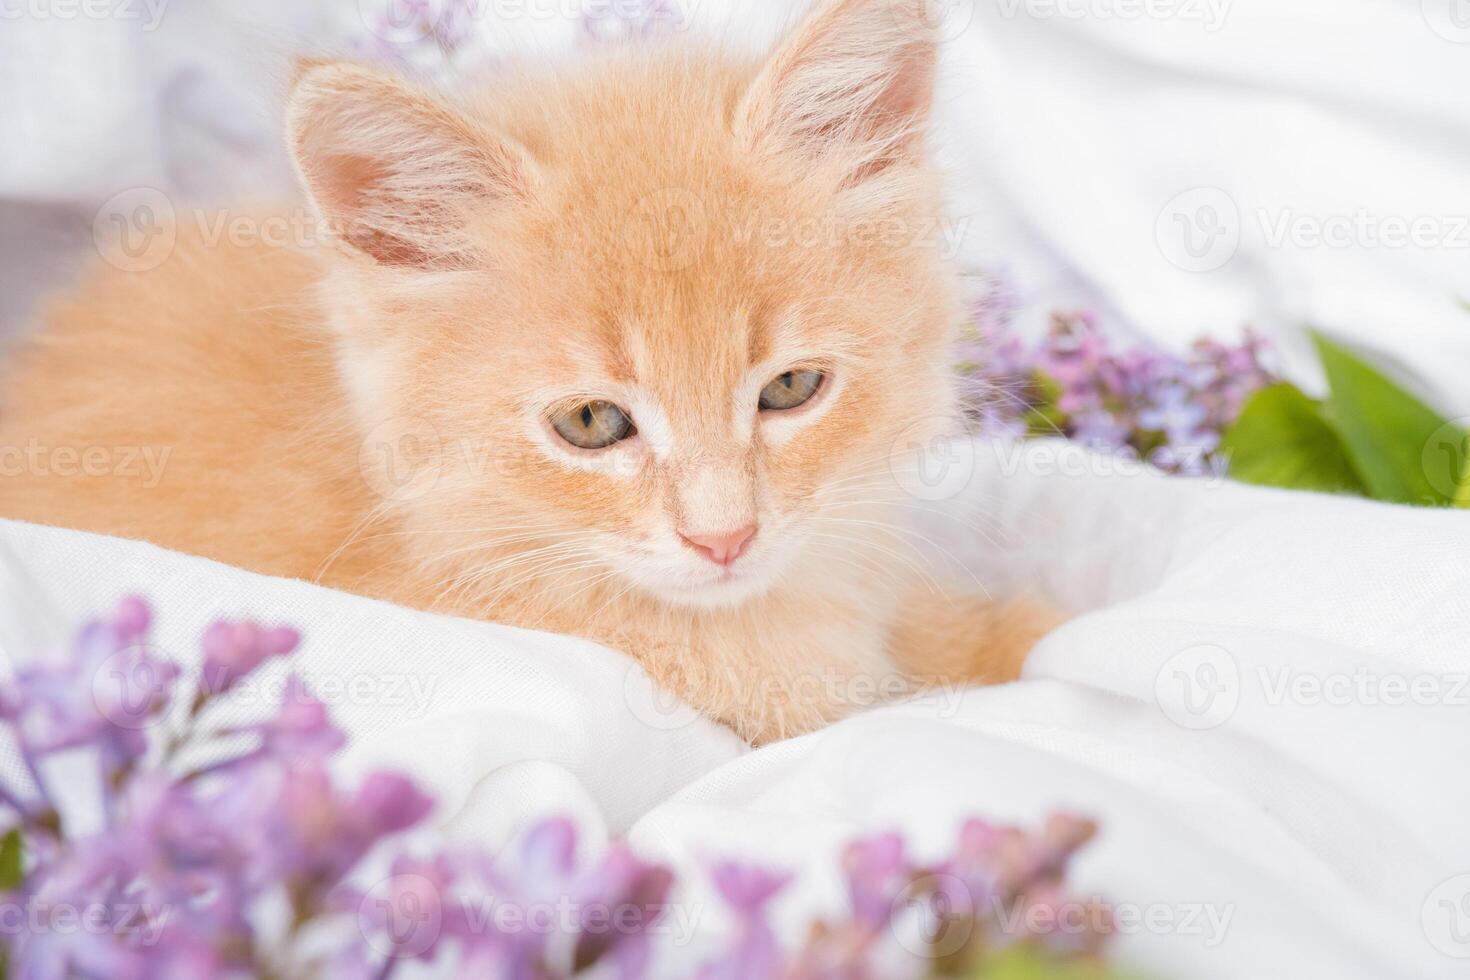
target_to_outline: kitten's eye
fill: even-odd
[[[821,388],[826,378],[823,372],[815,370],[800,370],[785,372],[768,384],[760,393],[759,406],[762,411],[785,411],[799,407],[809,401]]]
[[[595,450],[607,448],[636,434],[632,421],[624,411],[612,403],[603,401],[593,401],[575,407],[552,418],[552,426],[562,438],[577,448]]]

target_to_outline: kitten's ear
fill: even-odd
[[[783,41],[739,103],[734,118],[736,134],[755,151],[792,154],[813,162],[831,161],[850,168],[850,181],[858,182],[904,160],[914,160],[920,153],[932,105],[937,43],[925,15],[926,0],[825,0]]]
[[[389,76],[349,63],[301,65],[287,108],[287,133],[295,164],[324,221],[338,239],[384,265],[437,268],[463,266],[473,249],[465,227],[474,208],[513,205],[529,197],[535,166],[528,153],[513,142],[491,136],[430,95]]]

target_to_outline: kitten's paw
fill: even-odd
[[[907,603],[892,634],[891,649],[896,660],[923,683],[1000,683],[1018,678],[1027,655],[1041,638],[1068,619],[1060,609],[1027,596],[997,602],[979,597],[920,593]]]

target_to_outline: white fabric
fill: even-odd
[[[252,615],[303,627],[307,640],[300,663],[353,737],[352,766],[386,762],[407,770],[439,792],[439,818],[454,835],[494,846],[530,819],[555,809],[574,813],[593,839],[625,831],[648,854],[675,863],[691,884],[679,907],[712,929],[716,904],[700,885],[702,860],[719,854],[742,856],[802,871],[801,882],[779,906],[779,921],[794,930],[809,912],[839,901],[835,852],[851,836],[891,828],[907,830],[924,854],[937,855],[969,814],[1030,825],[1058,807],[1097,816],[1102,836],[1077,865],[1077,885],[1108,895],[1122,912],[1156,916],[1123,936],[1120,952],[1161,977],[1189,978],[1461,976],[1470,953],[1446,905],[1470,893],[1470,515],[1169,479],[1038,443],[1023,451],[978,443],[959,462],[973,468],[960,502],[995,529],[993,544],[968,546],[950,531],[981,578],[1004,589],[1012,580],[1044,583],[1079,609],[1092,609],[1044,640],[1026,667],[1026,680],[1000,687],[934,695],[916,703],[871,711],[810,736],[748,752],[730,734],[652,696],[629,661],[589,643],[412,612],[296,582],[275,581],[147,545],[15,523],[2,524],[0,641],[18,659],[62,625],[141,589],[159,608],[159,646],[187,659],[195,636],[214,615]],[[1183,680],[1224,684],[1212,705]],[[251,689],[242,713],[257,710],[270,690]],[[1326,694],[1300,693],[1296,685],[1326,681]],[[1418,704],[1391,685],[1419,684]],[[695,948],[671,942],[671,963]]]
[[[1305,327],[1321,328],[1401,360],[1433,385],[1438,401],[1452,414],[1470,413],[1470,390],[1463,381],[1470,358],[1470,214],[1462,189],[1470,152],[1470,103],[1460,96],[1470,85],[1470,9],[1460,0],[962,0],[948,4],[974,21],[950,46],[944,137],[951,145],[961,214],[974,215],[964,254],[969,265],[1010,268],[1036,318],[1058,303],[1084,304],[1146,336],[1180,348],[1204,332],[1223,336],[1249,324],[1275,340],[1294,378],[1316,384],[1316,356],[1302,334]],[[1421,224],[1422,246],[1402,241],[1411,224]]]

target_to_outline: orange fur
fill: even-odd
[[[809,731],[861,702],[874,676],[1010,677],[1046,620],[961,599],[937,613],[905,571],[895,514],[902,503],[889,469],[900,436],[940,430],[956,411],[949,360],[956,307],[951,274],[923,233],[938,216],[938,191],[923,145],[935,49],[914,3],[835,0],[806,20],[764,66],[733,62],[703,51],[618,51],[569,75],[508,77],[450,100],[354,65],[320,64],[303,70],[288,105],[288,133],[304,183],[330,234],[325,248],[213,246],[184,222],[171,258],[150,272],[101,271],[51,311],[39,336],[12,359],[0,419],[0,447],[36,447],[48,462],[60,446],[111,454],[107,473],[65,475],[49,464],[0,480],[0,514],[144,539],[274,575],[299,577],[411,605],[591,637],[635,655],[659,681],[753,740]],[[596,398],[629,408],[639,435],[595,455],[557,443],[545,421],[554,408]],[[831,380],[811,405],[779,417],[755,412],[760,385],[795,366],[826,370]],[[760,529],[731,574],[715,568],[679,538],[753,523]],[[160,474],[126,472],[119,458],[134,448],[163,460]]]

